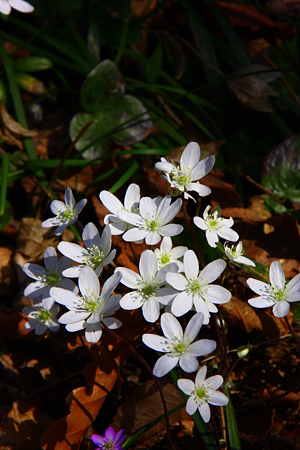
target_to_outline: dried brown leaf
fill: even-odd
[[[263,310],[251,307],[246,301],[243,301],[235,297],[232,297],[229,303],[219,305],[220,310],[224,318],[229,325],[235,328],[237,328],[248,333],[254,332],[263,336],[273,338],[285,335],[289,333],[288,327],[284,321],[274,317],[271,310]]]
[[[37,135],[37,132],[33,130],[29,130],[25,128],[19,123],[13,119],[13,118],[7,111],[2,101],[0,99],[0,110],[1,120],[4,126],[5,127],[12,133],[18,136],[28,137],[32,137]]]
[[[50,426],[53,421],[50,416],[29,402],[24,400],[20,400],[13,403],[12,407],[6,417],[3,417],[0,423],[0,448],[7,450],[15,450],[19,449],[26,450],[36,450],[40,449],[39,441],[44,431]]]
[[[138,429],[144,426],[153,420],[164,414],[161,398],[154,381],[150,380],[143,385],[135,387],[124,402],[118,409],[118,411],[114,418],[112,426],[117,429],[124,428],[128,432],[132,433]],[[165,377],[161,381],[168,411],[184,402],[182,396],[179,390],[169,378]],[[186,412],[185,405],[183,407],[169,416],[170,424],[181,420],[190,419]],[[165,421],[162,420],[144,434],[142,439],[146,439],[151,436],[155,435],[160,431],[165,428]]]

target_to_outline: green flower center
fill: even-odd
[[[39,321],[45,323],[51,316],[51,312],[49,310],[41,309],[37,312],[37,317]]]
[[[59,210],[56,217],[60,220],[65,223],[70,221],[70,220],[74,215],[73,209],[71,206],[67,206],[65,210]]]
[[[151,297],[155,297],[156,293],[159,288],[158,284],[155,282],[155,278],[150,276],[149,275],[148,280],[143,279],[137,283],[137,289],[140,293],[144,300],[148,300]]]
[[[96,311],[101,309],[102,304],[102,300],[101,297],[97,297],[92,293],[91,295],[82,299],[82,305],[83,309],[92,313]]]
[[[160,263],[161,267],[163,267],[170,262],[171,258],[171,255],[166,253],[162,255],[160,259]]]
[[[49,287],[50,288],[58,285],[62,278],[62,277],[56,270],[52,270],[50,269],[47,274],[44,275],[37,278],[41,281],[41,283]]]
[[[161,224],[161,220],[158,216],[156,211],[155,216],[156,217],[148,217],[144,219],[146,229],[147,229],[152,232],[156,231],[160,226]]]
[[[200,399],[205,399],[207,394],[206,390],[202,385],[200,388],[196,388],[195,392],[196,396]]]
[[[184,185],[187,184],[188,180],[187,176],[185,175],[180,175],[178,178],[178,182],[180,185]]]
[[[155,294],[155,290],[153,285],[149,284],[144,287],[144,295],[147,297],[153,296]]]
[[[103,260],[105,259],[105,255],[101,249],[98,246],[94,245],[92,246],[94,247],[86,249],[89,251],[90,257],[87,257],[84,263],[94,269],[98,266],[102,264]]]
[[[176,354],[181,354],[179,355],[183,354],[186,349],[184,343],[180,342],[182,343],[178,343],[175,348],[175,351],[178,353]]]

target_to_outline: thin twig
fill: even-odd
[[[283,201],[278,198],[274,193],[263,186],[257,182],[252,179],[249,175],[246,175],[245,178],[251,183],[267,194],[271,196],[273,198],[278,202],[281,204],[283,204]]]
[[[284,318],[284,319],[290,331],[290,332],[298,344],[300,348],[300,340],[298,336],[292,328],[292,327],[286,315]]]

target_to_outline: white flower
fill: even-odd
[[[154,200],[149,197],[143,197],[140,201],[139,211],[140,215],[129,212],[121,209],[118,214],[120,218],[134,226],[123,235],[124,241],[138,242],[144,239],[147,245],[155,245],[160,241],[162,236],[167,237],[175,236],[181,233],[183,229],[182,225],[172,224],[168,224],[176,215],[180,209],[182,204],[182,200],[178,199],[173,203],[171,204],[171,196],[167,196],[162,199],[158,198]]]
[[[124,233],[130,226],[127,222],[123,221],[118,215],[119,210],[124,210],[133,213],[138,214],[139,210],[140,194],[140,187],[132,182],[129,186],[125,194],[124,201],[124,205],[110,192],[104,190],[100,192],[99,196],[101,201],[108,210],[114,214],[105,215],[104,222],[105,224],[110,226],[112,235],[120,235]]]
[[[211,214],[207,213],[211,207],[207,206],[203,214],[203,219],[197,216],[193,220],[196,226],[206,232],[206,237],[208,244],[212,247],[216,247],[216,242],[218,242],[220,237],[230,241],[237,241],[240,235],[230,228],[234,223],[233,218],[226,219],[218,216],[218,210],[216,210]]]
[[[162,178],[169,182],[171,187],[170,188],[172,195],[177,195],[184,192],[184,199],[193,198],[187,191],[196,191],[201,197],[211,194],[211,189],[199,183],[199,179],[205,176],[212,168],[215,162],[215,157],[212,155],[200,161],[200,146],[195,142],[190,142],[186,147],[183,152],[180,159],[180,164],[179,166],[173,162],[167,162],[165,158],[161,157],[161,162],[155,163],[155,169],[162,172]]]
[[[59,311],[59,306],[54,303],[51,305],[47,305],[43,308],[42,302],[31,307],[24,307],[22,312],[27,315],[30,319],[25,325],[25,330],[35,330],[35,335],[42,335],[48,328],[54,332],[58,331],[60,326],[56,318]]]
[[[228,404],[228,399],[226,395],[216,390],[223,384],[223,377],[220,375],[213,376],[206,379],[207,370],[207,366],[202,366],[199,370],[196,376],[195,383],[193,381],[186,379],[179,379],[177,382],[178,387],[187,395],[189,396],[186,406],[186,410],[189,415],[192,415],[198,410],[204,422],[207,423],[210,419],[210,409],[209,404],[217,406],[224,406]]]
[[[25,289],[23,295],[28,298],[33,298],[34,302],[42,295],[42,303],[44,308],[49,309],[54,303],[54,299],[51,298],[50,291],[51,287],[57,286],[77,293],[78,289],[73,281],[65,278],[63,278],[62,272],[71,266],[71,260],[63,256],[58,262],[57,254],[53,247],[48,247],[45,252],[44,257],[45,268],[37,264],[29,263],[24,264],[23,269],[27,276],[37,281],[29,284]]]
[[[98,277],[90,267],[86,266],[80,271],[79,278],[79,288],[82,296],[77,295],[72,292],[59,288],[51,288],[51,294],[56,302],[64,305],[70,310],[59,318],[59,323],[66,325],[67,331],[74,332],[85,328],[85,336],[87,341],[94,344],[100,340],[102,333],[102,321],[109,329],[118,329],[122,324],[120,321],[110,316],[119,309],[119,302],[121,295],[119,294],[112,295],[113,291],[119,283],[122,276],[120,273],[115,274],[108,278],[104,284],[100,295],[100,285]]]
[[[264,308],[273,306],[273,313],[275,317],[281,318],[286,316],[290,309],[290,303],[300,301],[300,274],[296,275],[292,280],[286,283],[285,276],[281,265],[279,261],[275,261],[271,263],[269,275],[271,284],[268,284],[258,280],[250,278],[246,281],[249,286],[259,297],[249,299],[248,302],[251,306],[258,308]]]
[[[93,223],[89,223],[83,228],[82,239],[86,248],[86,250],[77,244],[61,241],[57,248],[62,254],[74,261],[81,263],[80,265],[68,268],[69,269],[64,270],[63,275],[67,277],[78,277],[81,269],[87,265],[91,267],[98,276],[102,273],[103,267],[111,263],[116,253],[115,249],[110,252],[111,244],[111,231],[108,225],[105,227],[100,238],[98,230]]]
[[[168,264],[174,262],[179,266],[179,272],[184,270],[182,262],[177,259],[181,258],[188,249],[188,247],[182,246],[178,246],[172,249],[172,241],[170,237],[164,237],[161,242],[160,249],[156,248],[154,251],[158,264],[158,268],[162,268]]]
[[[199,366],[197,358],[210,353],[216,349],[216,342],[212,340],[204,339],[192,343],[198,334],[202,326],[204,317],[202,313],[198,313],[194,315],[187,325],[184,334],[181,326],[178,320],[170,313],[164,313],[161,317],[161,327],[165,337],[145,333],[142,337],[144,344],[157,351],[166,353],[157,360],[153,370],[153,374],[158,377],[164,376],[179,363],[180,367],[186,372],[193,372],[197,370]]]
[[[26,1],[22,0],[0,0],[0,13],[7,15],[9,15],[11,11],[11,7],[20,12],[27,13],[33,12],[34,8],[34,7]]]
[[[185,253],[183,261],[185,275],[169,273],[166,276],[166,282],[180,292],[174,299],[171,307],[171,311],[176,317],[181,316],[191,310],[194,305],[196,312],[202,312],[204,316],[203,324],[209,324],[210,313],[216,313],[218,310],[215,304],[220,304],[227,303],[231,297],[231,293],[226,289],[218,285],[208,284],[216,280],[226,267],[226,263],[221,259],[216,260],[208,264],[203,270],[199,272],[199,263],[194,251],[189,250]]]
[[[75,202],[73,194],[71,188],[66,188],[65,193],[65,203],[61,201],[57,200],[52,201],[50,205],[51,210],[55,216],[55,217],[46,220],[42,223],[42,227],[45,228],[57,226],[58,227],[55,232],[55,236],[60,236],[67,227],[75,223],[77,219],[79,214],[87,203],[87,199],[83,199],[78,202],[75,207]]]
[[[229,259],[237,263],[255,267],[255,263],[251,260],[250,259],[243,256],[244,255],[244,251],[242,243],[242,241],[241,241],[236,245],[238,246],[229,246],[227,242],[224,243],[224,246],[225,254],[228,258]]]
[[[123,309],[132,310],[142,307],[142,312],[146,321],[150,322],[154,322],[158,319],[160,312],[160,304],[165,305],[169,304],[173,299],[176,294],[175,289],[168,287],[163,287],[166,283],[166,274],[168,271],[177,272],[178,268],[177,264],[173,263],[158,270],[157,260],[154,254],[151,250],[146,250],[141,255],[139,263],[139,267],[140,275],[130,269],[124,268],[117,268],[115,272],[122,274],[122,278],[121,283],[130,288],[135,290],[124,295],[120,301],[120,305]]]

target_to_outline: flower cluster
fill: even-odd
[[[160,318],[160,324],[163,335],[147,334],[142,335],[143,344],[162,354],[154,365],[153,374],[161,378],[178,365],[185,372],[190,373],[198,371],[194,381],[184,378],[178,379],[178,387],[189,397],[186,407],[188,413],[192,415],[198,410],[204,421],[208,422],[210,418],[210,405],[227,405],[228,399],[219,389],[224,380],[219,374],[206,378],[207,368],[199,358],[212,353],[217,347],[215,340],[197,338],[203,325],[208,325],[212,314],[218,312],[217,305],[229,302],[232,294],[219,281],[221,274],[225,279],[227,260],[235,265],[255,267],[255,263],[244,255],[242,242],[232,246],[240,237],[232,228],[234,220],[223,218],[219,207],[212,209],[209,205],[204,209],[203,218],[197,216],[193,218],[199,236],[205,237],[208,245],[222,250],[223,259],[218,257],[205,265],[201,251],[198,255],[186,246],[173,246],[172,238],[180,235],[184,226],[173,222],[184,201],[191,198],[190,190],[207,197],[211,189],[199,183],[199,179],[207,175],[214,165],[213,155],[200,161],[200,147],[192,141],[184,150],[179,163],[162,158],[154,167],[170,185],[170,195],[163,197],[141,197],[140,187],[133,183],[127,189],[123,204],[109,191],[104,190],[99,193],[100,200],[109,211],[104,220],[105,226],[101,234],[92,222],[85,225],[82,235],[83,244],[61,241],[57,248],[63,256],[58,259],[55,248],[48,247],[44,256],[44,267],[31,263],[24,264],[23,271],[34,280],[24,289],[24,296],[33,299],[33,305],[22,310],[30,318],[25,327],[39,335],[47,331],[57,331],[61,323],[69,333],[84,330],[86,340],[93,345],[101,339],[103,328],[118,329],[123,324],[114,316],[120,307],[125,310],[140,310],[146,322],[155,323]],[[251,278],[246,282],[258,296],[247,301],[251,306],[262,308],[272,306],[275,317],[285,317],[288,313],[292,302],[300,301],[300,274],[287,283],[280,263],[275,261],[270,266],[270,284]],[[56,217],[43,221],[42,227],[57,227],[54,234],[59,237],[67,227],[75,223],[87,200],[82,198],[76,205],[71,188],[65,190],[65,202],[54,200],[49,207]],[[126,267],[117,267],[113,262],[117,250],[112,248],[112,236],[122,235],[123,241],[152,246],[141,253],[139,260],[139,273]],[[125,437],[121,429],[116,435],[112,428],[108,428],[103,436],[93,435],[92,439],[99,449],[120,449]],[[185,314],[190,316],[184,332],[180,320]],[[115,292],[120,283],[125,286],[123,295]],[[109,264],[114,266],[114,274],[109,266],[110,276],[106,275]],[[99,279],[100,274],[104,279],[102,290]],[[10,5],[17,4],[19,0],[9,0]],[[57,320],[60,309],[58,304],[64,308]],[[183,198],[172,199],[181,193]],[[78,286],[70,278],[78,279]],[[218,239],[226,240],[223,246]],[[201,268],[198,257],[203,261]]]

